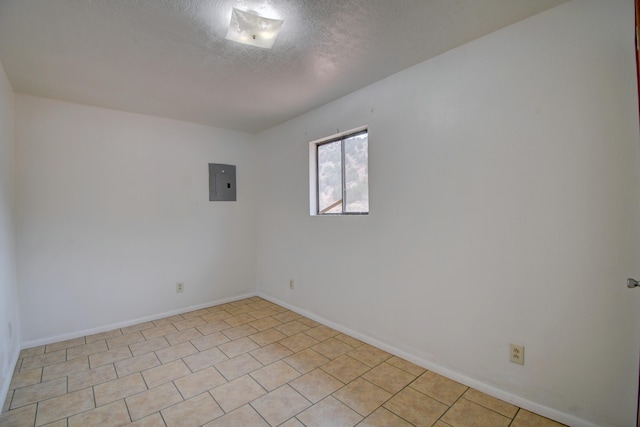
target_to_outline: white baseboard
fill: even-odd
[[[53,343],[66,340],[95,334],[142,323],[192,311],[239,300],[248,298],[258,295],[254,292],[208,302],[152,315],[107,325],[96,328],[78,331],[70,333],[52,336],[40,339],[23,342],[20,348],[24,349]]]
[[[325,319],[320,316],[258,291],[258,296],[325,325],[334,329],[422,367],[484,393],[524,409],[573,427],[599,427],[598,425],[571,415],[526,399],[451,370],[431,361],[413,355],[366,335]]]

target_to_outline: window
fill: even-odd
[[[312,208],[311,215],[329,215],[368,214],[369,210],[368,181],[368,129],[360,129],[328,138],[311,144],[312,154],[311,158],[315,161],[315,174],[311,178],[312,183],[315,182],[315,189],[311,188],[316,199],[311,201]]]

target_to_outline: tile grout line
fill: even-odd
[[[33,422],[34,427],[36,426],[37,422],[38,413],[39,407],[39,402],[36,402],[36,409]]]
[[[447,405],[447,404],[435,398],[436,397],[428,396],[435,400],[448,406],[447,410],[438,418],[438,422],[439,421],[445,422],[441,419],[450,411],[451,411],[455,404],[460,401],[463,397],[463,396],[469,389],[469,387],[465,386],[466,388],[464,392],[458,396],[455,400],[451,405]],[[417,391],[420,392],[420,391],[413,388]]]
[[[409,386],[413,383],[424,374],[429,371],[425,369],[425,372],[419,375],[417,375],[415,379],[410,382],[393,395],[392,398],[388,399],[384,404],[380,405],[380,407],[388,411],[402,419],[412,425],[415,425],[408,420],[407,420],[401,415],[396,413],[392,409],[384,407],[385,404],[400,393],[406,389],[409,388],[427,397],[432,398],[429,396],[412,387]],[[441,416],[436,420],[436,422],[440,420]],[[443,403],[435,399],[438,402]],[[449,410],[447,409],[445,413]]]
[[[127,413],[129,417],[130,422],[134,422],[129,406],[126,401],[126,398],[124,397],[123,396],[122,400],[124,404],[126,409],[127,409]]]
[[[511,427],[515,421],[515,420],[521,409],[522,408],[518,408],[518,409],[515,414],[513,418],[509,424],[509,427]]]

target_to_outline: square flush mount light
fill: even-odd
[[[270,49],[274,42],[283,23],[283,20],[265,18],[254,13],[233,8],[228,32],[225,38],[234,41],[262,48]]]

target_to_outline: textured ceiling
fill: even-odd
[[[0,60],[15,91],[79,103],[171,118],[224,128],[257,133],[422,61],[515,22],[559,4],[567,0],[0,0]],[[233,6],[246,10],[254,10],[268,17],[284,19],[282,30],[271,51],[224,40]]]

